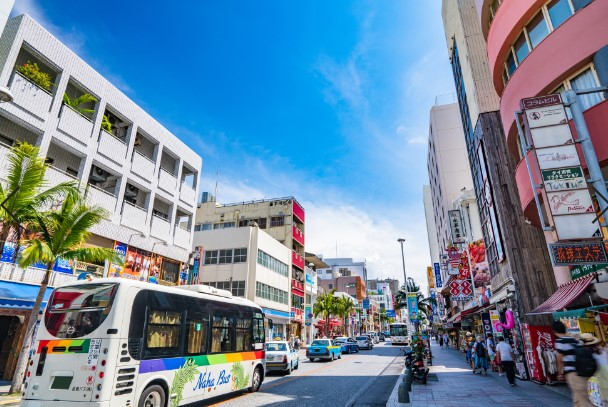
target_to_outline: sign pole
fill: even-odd
[[[403,243],[405,242],[405,239],[399,237],[398,242],[399,242],[401,246],[402,260],[404,277],[404,281],[406,294],[406,303],[407,305],[409,295],[409,291],[406,272],[405,266],[404,253]],[[408,329],[408,334],[411,335],[411,323],[409,316],[408,317],[408,325],[407,323]]]

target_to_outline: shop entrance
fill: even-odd
[[[17,336],[22,324],[20,318],[16,316],[0,316],[0,377],[4,380],[11,380],[14,372],[17,352],[14,346]]]

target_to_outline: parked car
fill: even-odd
[[[390,339],[390,330],[386,330],[385,332],[384,330],[384,334],[386,339]]]
[[[351,353],[358,353],[359,351],[358,345],[356,341],[351,338],[345,337],[340,337],[335,340],[335,342],[341,345],[341,351],[343,354],[346,353],[350,354]]]
[[[316,358],[321,359],[326,359],[332,361],[337,358],[337,359],[341,359],[341,346],[333,340],[327,339],[315,339],[311,344],[306,351],[306,355],[312,363]]]
[[[378,334],[379,340],[379,341],[384,342],[385,340],[385,336],[383,332],[381,332]]]
[[[299,361],[298,352],[286,341],[273,341],[265,343],[266,357],[266,371],[280,371],[289,374],[295,369],[298,369],[299,365]]]
[[[358,336],[355,338],[359,349],[365,349],[369,350],[373,349],[373,343],[370,337],[366,335],[362,336]]]

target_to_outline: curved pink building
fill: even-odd
[[[500,98],[500,112],[509,151],[519,162],[515,175],[523,211],[526,217],[538,225],[538,216],[527,170],[519,143],[514,114],[518,110],[520,99],[573,89],[582,89],[608,85],[608,0],[476,0],[482,30],[487,42],[487,52],[493,85]],[[608,166],[608,138],[605,133],[608,128],[608,102],[603,94],[591,94],[582,97],[582,104],[585,109],[585,115],[595,149],[602,168]]]

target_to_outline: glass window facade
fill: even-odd
[[[573,14],[568,0],[553,0],[547,5],[547,9],[554,29],[558,27],[565,21]]]

